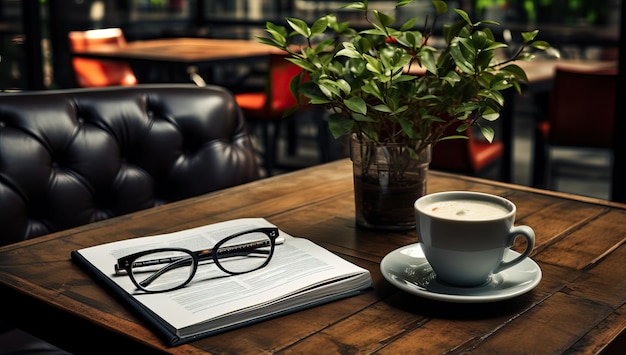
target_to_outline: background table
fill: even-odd
[[[198,38],[169,38],[129,42],[124,46],[101,46],[87,50],[73,52],[74,56],[103,59],[130,60],[158,62],[197,64],[207,62],[228,61],[243,58],[263,57],[274,51],[272,47],[253,40],[217,39]]]
[[[141,352],[158,351],[189,354],[198,352],[250,354],[269,353],[430,353],[463,352],[520,354],[537,353],[595,353],[606,349],[613,350],[626,345],[626,265],[626,227],[626,205],[449,174],[430,172],[428,191],[469,190],[496,194],[511,199],[518,206],[517,223],[531,225],[537,234],[537,244],[532,257],[542,268],[543,278],[535,289],[519,297],[498,303],[476,304],[454,304],[428,300],[400,291],[383,278],[379,269],[380,260],[392,250],[418,241],[415,232],[395,233],[355,228],[351,165],[348,159],[340,161],[266,179],[201,196],[0,248],[0,290],[3,300],[0,316],[74,352]],[[370,270],[374,280],[374,288],[364,294],[213,336],[169,349],[133,315],[70,260],[71,250],[111,241],[179,230],[240,217],[264,217],[290,234],[309,238],[347,259]]]
[[[177,81],[181,78],[188,78],[187,73],[191,70],[206,72],[208,67],[235,62],[244,62],[253,63],[262,61],[270,54],[277,50],[272,47],[253,40],[242,40],[198,38],[168,38],[162,39],[129,42],[124,46],[101,46],[73,52],[73,56],[77,57],[126,61],[137,67],[148,66],[162,70],[162,80],[169,81]],[[205,76],[206,81],[212,79]]]

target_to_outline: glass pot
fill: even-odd
[[[428,167],[431,161],[432,147],[428,146],[417,155],[413,154],[406,144],[401,143],[383,144],[371,142],[362,142],[354,134],[351,138],[350,154],[353,165],[354,186],[356,217],[356,224],[362,227],[389,230],[409,230],[415,227],[414,202],[426,193]]]

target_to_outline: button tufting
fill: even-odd
[[[31,139],[21,140],[2,136],[0,160],[15,168],[1,171],[23,191],[24,198],[9,190],[0,188],[0,201],[16,202],[11,204],[0,204],[1,213],[19,203],[37,200],[37,206],[29,207],[28,216],[17,217],[9,232],[4,225],[0,237],[0,245],[151,207],[250,181],[258,177],[256,157],[248,143],[243,117],[232,103],[232,97],[217,89],[188,87],[135,87],[137,88],[78,90],[62,95],[28,93],[20,94],[20,99],[0,95],[1,110],[27,116],[34,112],[40,115],[29,120],[29,127],[37,136],[46,138],[46,148]],[[137,100],[129,100],[133,95],[163,97],[167,105],[147,99],[145,105],[137,105]],[[214,141],[231,141],[234,136],[236,149],[223,149],[210,148]],[[0,116],[0,127],[13,127],[13,117]],[[210,127],[211,134],[200,131],[216,118],[220,123]],[[75,108],[72,112],[59,112],[56,108],[65,108],[68,102]],[[30,102],[42,102],[33,108]],[[226,107],[230,110],[226,115],[221,107]],[[164,122],[146,122],[147,118]]]

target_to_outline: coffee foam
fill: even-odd
[[[459,199],[457,200],[448,200],[435,202],[424,207],[424,210],[428,213],[436,217],[454,220],[482,220],[502,217],[510,212],[507,208],[499,204],[492,202],[480,200]]]

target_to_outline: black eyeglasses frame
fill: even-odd
[[[277,239],[279,235],[279,230],[275,227],[263,227],[243,231],[230,235],[222,239],[211,248],[197,251],[193,251],[183,248],[160,248],[147,250],[138,252],[119,258],[115,266],[115,270],[116,274],[121,274],[123,269],[130,278],[133,283],[138,289],[148,293],[156,293],[167,292],[179,289],[186,286],[194,277],[198,268],[199,262],[211,258],[218,268],[228,274],[235,275],[251,272],[265,267],[270,261],[273,255]],[[161,290],[150,290],[136,280],[132,271],[135,260],[143,256],[155,253],[164,252],[168,251],[185,253],[191,256],[192,268],[188,278],[180,285],[169,289]],[[264,263],[255,268],[241,272],[234,272],[223,267],[219,261],[219,256],[218,252],[224,244],[233,239],[243,235],[258,232],[266,234],[271,242],[269,254]],[[240,250],[250,245],[238,245],[227,247],[229,252]],[[161,275],[164,271],[158,271],[155,276]],[[164,263],[162,259],[157,263]]]

